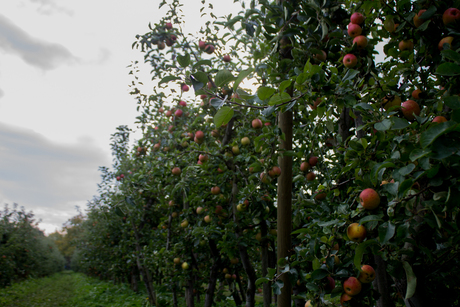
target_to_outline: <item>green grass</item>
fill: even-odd
[[[103,282],[93,278],[88,277],[82,274],[67,271],[56,274],[50,277],[35,279],[30,279],[13,285],[4,289],[0,289],[0,306],[9,307],[114,307],[140,307],[147,306],[146,295],[137,294],[132,291],[125,285],[114,285],[108,282]]]

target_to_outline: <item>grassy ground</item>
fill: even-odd
[[[82,274],[66,271],[49,277],[37,279],[30,279],[20,283],[15,284],[10,287],[4,289],[0,289],[0,306],[9,307],[110,307],[142,307],[147,305],[146,296],[134,293],[130,289],[123,285],[115,285],[88,277]]]

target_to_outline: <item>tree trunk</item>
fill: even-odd
[[[214,262],[211,268],[210,277],[208,281],[208,287],[206,293],[204,307],[209,307],[213,306],[214,296],[215,291],[217,282],[218,272],[221,266],[221,259],[218,251],[217,246],[214,240],[210,239],[209,241],[209,245],[212,257],[214,260]]]
[[[266,277],[268,273],[269,261],[269,253],[268,244],[270,244],[269,240],[267,238],[266,240],[267,232],[267,226],[265,222],[264,222],[262,223],[261,224],[261,234],[262,238],[261,245],[262,269],[262,276]],[[267,282],[263,284],[263,306],[266,307],[270,307],[271,303],[271,282]]]
[[[390,295],[390,286],[389,288],[390,282],[386,268],[386,264],[382,257],[378,255],[374,255],[374,261],[376,266],[375,269],[376,273],[376,277],[373,283],[374,288],[379,292],[381,296],[377,302],[377,307],[391,307],[395,306],[393,301]]]
[[[194,307],[194,301],[193,288],[194,290],[193,280],[190,276],[189,279],[188,279],[185,291],[185,295],[186,305],[188,307]]]
[[[282,156],[277,160],[282,171],[280,176],[278,179],[278,194],[277,217],[277,258],[282,259],[289,257],[291,248],[292,202],[292,157],[288,156]],[[288,150],[292,150],[293,120],[293,115],[291,111],[287,111],[279,114],[279,126],[282,132],[285,136],[285,140],[281,140],[280,149]],[[283,274],[280,279],[283,281],[284,285],[278,298],[277,307],[291,307],[291,286],[288,274]],[[280,268],[278,268],[278,272],[280,272]]]

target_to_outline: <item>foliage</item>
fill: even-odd
[[[133,47],[141,50],[152,68],[153,94],[142,93],[135,62],[131,67],[134,80],[130,87],[141,114],[137,119],[144,136],[128,151],[129,128],[122,127],[113,135],[114,169],[104,169],[100,193],[91,205],[84,225],[85,235],[79,248],[84,269],[92,274],[113,279],[145,274],[144,282],[148,287],[150,271],[152,288],[167,287],[173,294],[185,287],[186,295],[206,293],[212,297],[217,281],[228,286],[235,305],[254,306],[255,287],[267,281],[277,296],[290,287],[279,278],[286,274],[294,285],[294,299],[303,304],[308,298],[321,306],[337,301],[347,277],[359,275],[362,264],[372,264],[378,273],[374,285],[363,283],[363,290],[349,302],[352,306],[374,306],[379,298],[393,305],[441,303],[445,305],[459,304],[459,228],[457,198],[460,194],[459,175],[460,101],[458,97],[459,23],[443,24],[442,15],[450,7],[459,7],[459,1],[275,1],[250,1],[240,14],[208,22],[196,38],[183,32],[180,1],[163,1],[160,6],[170,6],[166,16],[143,35],[138,35]],[[280,229],[277,204],[292,198],[292,248],[288,257],[276,260],[276,228]],[[359,12],[366,16],[362,28],[368,46],[358,46],[346,32],[353,12]],[[292,168],[280,170],[292,175],[292,195],[280,195],[274,167],[292,158]],[[364,209],[358,195],[367,188],[377,190],[381,202],[375,209]],[[352,222],[366,226],[367,236],[361,240],[350,240],[346,230]],[[292,136],[279,122],[280,114],[292,114]],[[342,62],[347,53],[358,58],[357,66],[348,69]],[[399,101],[414,100],[420,108],[415,114]],[[426,9],[421,26],[415,26],[413,17],[422,9]],[[216,287],[215,301],[226,297],[221,287]],[[448,121],[441,123],[433,122],[433,117],[443,115]],[[303,162],[311,162],[309,171],[300,170]],[[452,43],[440,44],[441,38],[453,37]],[[291,140],[293,149],[282,147],[283,142]],[[264,124],[261,128],[251,123],[258,118]],[[336,280],[336,287],[331,287],[327,277]],[[182,262],[187,262],[191,269],[181,269]],[[156,300],[154,291],[150,291],[152,304]],[[188,87],[193,89],[196,98],[188,94]],[[218,185],[219,194],[210,190]],[[240,142],[248,136],[250,144]],[[229,62],[222,57],[231,55]]]

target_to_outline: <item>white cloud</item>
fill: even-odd
[[[36,66],[42,69],[47,70],[53,69],[65,63],[73,63],[78,61],[77,58],[72,55],[70,51],[60,44],[52,43],[47,42],[33,37],[16,25],[11,20],[0,14],[0,49],[7,53],[19,55],[28,65]]]

